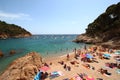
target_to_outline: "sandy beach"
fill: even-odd
[[[110,53],[111,56],[110,59],[101,59],[97,56],[93,57],[97,59],[95,60],[98,62],[85,62],[81,61],[81,57],[80,57],[77,59],[74,58],[75,54],[75,52],[71,52],[70,54],[69,52],[69,60],[67,60],[67,54],[65,55],[56,57],[50,58],[45,59],[44,62],[46,62],[48,64],[53,63],[50,65],[49,66],[50,69],[48,70],[47,71],[49,75],[50,73],[56,71],[61,72],[62,75],[55,77],[51,79],[49,78],[51,77],[48,77],[44,80],[76,80],[72,78],[76,76],[78,76],[82,73],[85,73],[86,75],[94,78],[94,80],[119,80],[120,78],[120,73],[119,75],[116,71],[118,68],[117,67],[113,68],[106,67],[105,64],[106,63],[116,63],[116,60],[112,57],[114,57],[114,53]],[[97,71],[101,68],[107,69],[106,70],[110,73],[112,74],[110,76],[106,76],[102,74],[99,72]],[[66,65],[71,67],[71,70],[69,71],[65,69],[64,68],[64,64],[66,64]],[[84,64],[88,64],[93,67],[94,67],[94,69],[90,68],[87,68],[82,65]],[[62,60],[64,62],[63,65],[59,63],[61,63]],[[76,62],[75,64],[71,64],[71,62]],[[105,53],[104,51],[103,53]]]

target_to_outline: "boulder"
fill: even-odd
[[[1,80],[33,80],[34,78],[34,77],[38,71],[39,67],[40,68],[42,64],[42,58],[39,54],[35,52],[30,52],[32,53],[29,53],[23,57],[19,58],[12,62],[6,70],[1,74],[0,79]]]
[[[95,38],[90,37],[85,34],[80,34],[82,35],[78,35],[77,38],[72,42],[80,43],[78,42],[83,42],[89,44],[93,44],[102,42],[101,41],[101,39]]]
[[[16,53],[16,51],[15,50],[11,50],[9,54],[12,55]]]
[[[0,57],[3,57],[4,55],[1,50],[0,52]]]

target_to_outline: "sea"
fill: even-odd
[[[4,55],[4,57],[1,57],[0,60],[0,73],[2,73],[12,61],[30,52],[37,52],[44,58],[50,57],[57,56],[61,56],[67,54],[71,52],[76,48],[76,49],[80,49],[84,47],[87,44],[81,43],[77,44],[77,43],[72,42],[76,37],[78,35],[73,34],[75,35],[54,35],[50,34],[52,35],[34,35],[30,37],[24,38],[15,38],[1,39],[0,42],[0,51],[2,51]],[[13,50],[17,53],[10,55],[10,51]]]

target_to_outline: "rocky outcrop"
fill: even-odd
[[[15,54],[17,52],[14,50],[12,50],[8,53],[11,55]]]
[[[0,52],[0,57],[3,57],[4,55],[1,50]]]
[[[103,47],[107,48],[120,49],[120,38],[115,38],[108,41],[104,41],[101,39],[97,37],[95,38],[90,37],[85,34],[81,34],[80,36],[79,34],[75,40],[72,41],[78,43],[79,43],[83,42],[81,43],[92,44],[99,45]]]
[[[23,57],[19,58],[11,63],[7,69],[3,73],[0,77],[0,80],[33,80],[34,78],[34,77],[38,71],[38,68],[40,68],[42,64],[42,59],[40,55],[35,52],[30,52],[32,53],[29,53]]]
[[[9,24],[4,21],[0,21],[0,39],[13,38],[19,38],[28,37],[32,35],[32,34],[23,28],[17,25],[13,24]]]
[[[87,28],[85,33],[77,36],[77,38],[73,41],[78,43],[79,42],[91,43],[93,44],[102,45],[104,47],[106,46],[107,47],[120,49],[120,2],[116,4],[114,4],[112,5],[107,8],[106,11],[99,16],[98,17],[98,18],[94,20],[95,21],[91,23],[87,26],[89,27]]]
[[[14,36],[11,37],[13,38],[23,38],[32,36],[33,35],[27,33],[25,34],[21,34]]]
[[[19,34],[17,36],[17,34],[13,36],[12,36],[8,34],[2,34],[0,35],[0,39],[4,39],[11,38],[23,38],[32,36],[32,35],[28,33],[22,34],[23,33]]]
[[[92,44],[99,43],[102,41],[96,37],[97,38],[94,38],[90,37],[85,34],[82,34],[78,36],[77,37],[75,40],[72,41],[77,43],[82,42],[89,44]]]

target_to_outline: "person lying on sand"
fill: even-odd
[[[62,66],[64,63],[64,61],[60,61],[57,63],[60,63]]]
[[[88,64],[83,64],[81,65],[88,69],[90,69],[90,65]]]
[[[95,70],[95,67],[91,66],[88,64],[82,64],[82,66],[86,67],[84,68]]]
[[[69,62],[73,65],[78,64],[80,63],[76,61],[74,61]]]
[[[112,74],[110,73],[105,69],[100,68],[98,71],[99,72],[102,74],[106,76],[110,76]]]

